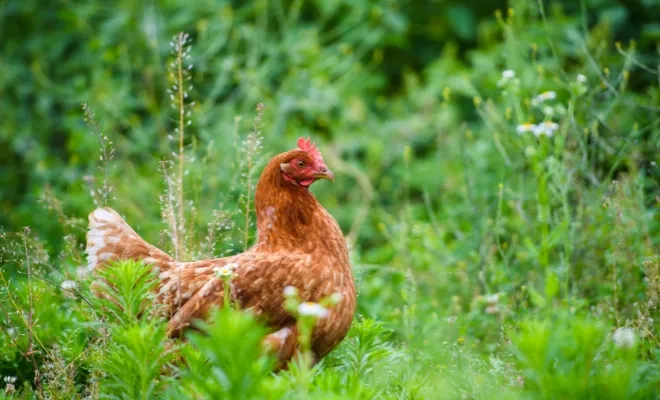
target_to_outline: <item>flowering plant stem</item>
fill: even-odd
[[[178,106],[179,118],[178,122],[179,126],[179,151],[178,155],[179,171],[179,185],[178,189],[179,201],[179,218],[184,219],[184,156],[183,154],[185,121],[184,98],[183,59],[183,52],[185,39],[183,31],[178,34],[177,59]]]

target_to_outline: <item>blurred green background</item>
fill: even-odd
[[[6,0],[0,4],[0,231],[15,255],[12,233],[30,225],[37,254],[34,261],[53,282],[79,278],[87,214],[95,207],[93,192],[104,184],[98,132],[115,151],[107,173],[112,190],[109,202],[146,240],[172,251],[161,216],[162,196],[166,188],[160,161],[176,161],[178,116],[170,98],[173,36],[182,31],[191,34],[190,78],[187,85],[190,124],[185,131],[187,217],[191,226],[190,254],[225,254],[242,250],[244,233],[235,227],[213,237],[209,223],[224,211],[240,227],[245,216],[238,212],[246,193],[244,140],[252,129],[258,103],[266,104],[259,167],[273,155],[292,148],[299,136],[312,136],[337,178],[336,183],[318,183],[311,189],[342,226],[350,246],[358,289],[361,320],[350,338],[387,337],[389,368],[369,377],[361,369],[357,380],[388,398],[432,398],[440,391],[457,398],[483,398],[514,395],[548,398],[652,398],[660,382],[658,329],[660,320],[660,6],[656,0],[368,1],[364,0],[150,1],[58,1]],[[82,316],[41,308],[44,345],[59,344]],[[31,375],[18,350],[7,350],[0,363],[0,375]],[[334,354],[319,379],[328,379],[356,343],[349,341]],[[43,284],[45,303],[71,308],[72,300]],[[612,339],[619,328],[634,329],[635,345],[628,347]],[[20,278],[23,262],[4,256],[1,267]],[[545,123],[555,127],[548,136],[522,130]],[[98,129],[84,122],[83,102],[94,111]],[[340,397],[349,384],[339,379],[326,390]],[[6,326],[21,325],[8,316]]]
[[[411,145],[421,157],[419,169],[437,153],[437,129],[425,116],[440,98],[444,86],[456,86],[464,74],[484,74],[495,71],[471,71],[479,52],[488,51],[501,39],[493,11],[509,7],[506,1],[353,1],[322,1],[189,2],[176,1],[114,2],[26,1],[5,1],[1,6],[0,149],[0,224],[10,231],[29,225],[52,234],[56,250],[57,232],[52,222],[36,205],[43,188],[50,186],[73,214],[84,215],[91,208],[83,192],[83,176],[94,172],[97,144],[83,122],[80,104],[89,102],[105,133],[116,142],[120,160],[130,160],[134,173],[143,176],[151,174],[160,158],[169,153],[166,136],[173,128],[168,100],[166,70],[170,38],[180,30],[193,34],[194,96],[197,102],[189,135],[225,150],[237,114],[249,121],[256,101],[269,106],[265,148],[272,154],[290,147],[298,135],[310,134],[319,141],[330,143],[360,164],[374,183],[382,188],[383,201],[391,201],[392,187],[401,183],[393,160],[400,156],[403,145]],[[549,13],[558,13],[558,35],[571,36],[561,30],[572,24],[606,24],[612,41],[636,39],[643,55],[654,58],[660,29],[657,3],[651,0],[631,1],[587,0],[548,3]],[[455,98],[443,135],[459,135],[456,125],[478,120],[469,95]],[[562,43],[568,53],[565,60],[555,60],[569,67],[580,57],[576,44]],[[527,27],[521,33],[545,45],[541,26]],[[447,177],[416,175],[434,190]],[[155,197],[147,190],[136,201],[125,195],[120,201],[154,202]],[[633,77],[635,89],[642,90],[650,77]],[[220,175],[225,164],[210,165]],[[534,7],[534,1],[518,3],[524,8]],[[504,59],[487,67],[503,67]],[[581,5],[587,9],[587,15],[580,16]]]

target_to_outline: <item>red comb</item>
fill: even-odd
[[[325,163],[320,153],[316,147],[316,145],[312,142],[310,138],[299,137],[297,144],[298,148],[303,151],[308,153],[316,162]]]

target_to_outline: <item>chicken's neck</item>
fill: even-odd
[[[343,235],[335,220],[306,188],[292,185],[281,178],[278,161],[274,159],[265,169],[257,185],[255,196],[255,205],[257,216],[258,241],[254,251],[300,251],[311,254],[320,251],[324,251],[336,254],[347,261],[347,251]]]

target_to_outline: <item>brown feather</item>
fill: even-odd
[[[335,293],[341,293],[342,301],[329,311],[328,316],[320,320],[312,334],[312,350],[317,360],[323,357],[344,338],[350,326],[356,306],[356,295],[345,239],[336,221],[320,204],[306,187],[294,185],[281,177],[280,165],[294,158],[303,157],[314,159],[312,155],[298,149],[277,155],[266,166],[258,183],[255,195],[258,240],[256,244],[246,252],[230,257],[192,262],[179,262],[140,238],[116,212],[110,209],[98,209],[91,213],[87,249],[90,269],[102,267],[112,260],[123,259],[141,259],[158,267],[160,271],[158,301],[167,307],[170,317],[167,330],[172,338],[178,336],[197,319],[205,319],[213,307],[221,306],[224,300],[224,282],[214,274],[214,267],[221,267],[231,263],[236,265],[235,276],[230,282],[232,298],[242,308],[251,310],[274,331],[263,340],[266,346],[277,353],[282,362],[289,360],[295,352],[297,331],[294,317],[284,309],[284,287],[294,286],[303,301],[317,302]]]

